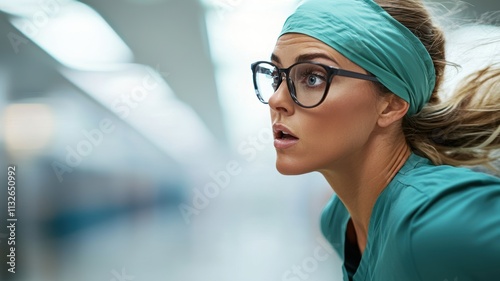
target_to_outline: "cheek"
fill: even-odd
[[[368,141],[375,127],[377,118],[376,101],[376,96],[370,89],[357,87],[355,92],[346,88],[340,90],[336,93],[329,92],[329,96],[320,106],[310,109],[297,108],[292,116],[294,127],[300,134],[300,140],[297,147],[286,151],[278,151],[276,164],[279,171],[284,174],[299,174],[342,166],[342,159],[348,159],[349,156],[361,151]]]
[[[333,96],[325,101],[317,115],[309,121],[309,135],[315,135],[307,140],[315,143],[311,145],[317,153],[321,153],[328,157],[334,157],[352,153],[360,149],[367,141],[376,123],[376,116],[377,116],[374,93],[364,90],[351,94],[347,93],[340,96]]]

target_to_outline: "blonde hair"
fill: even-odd
[[[491,65],[471,74],[458,85],[454,93],[447,99],[442,102],[439,96],[440,88],[443,81],[445,67],[448,63],[445,59],[445,41],[443,31],[432,22],[430,14],[421,1],[417,0],[374,0],[394,18],[414,33],[421,41],[428,51],[433,61],[436,72],[436,82],[433,94],[428,104],[416,115],[404,118],[402,125],[406,140],[414,152],[428,158],[435,164],[447,164],[455,166],[468,166],[483,165],[499,172],[491,163],[499,157],[498,150],[500,146],[500,69],[499,65]],[[381,93],[389,91],[381,85]]]

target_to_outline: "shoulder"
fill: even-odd
[[[400,207],[400,211],[406,210],[411,213],[417,212],[421,215],[427,214],[427,211],[436,211],[448,216],[466,208],[480,209],[487,212],[489,211],[479,207],[485,204],[499,204],[500,196],[500,178],[485,173],[477,172],[467,168],[454,167],[446,165],[432,165],[427,159],[413,156],[409,161],[409,165],[405,165],[393,180],[390,185],[395,208]]]
[[[500,180],[493,176],[463,168],[458,168],[447,166],[418,165],[405,171],[398,177],[396,185],[401,189],[395,202],[392,214],[399,213],[401,218],[395,229],[397,234],[406,237],[407,244],[402,248],[407,250],[412,263],[418,274],[422,280],[489,280],[500,275],[500,222]]]
[[[500,188],[500,178],[485,173],[477,172],[467,168],[448,166],[450,165],[432,165],[429,160],[414,155],[407,161],[409,162],[398,174],[394,179],[398,184],[410,187],[425,196],[431,197],[443,192],[452,192],[458,190],[487,186]]]
[[[497,188],[497,192],[466,192],[460,197],[449,199],[443,196],[443,202],[437,201],[424,206],[416,213],[411,225],[412,232],[410,236],[410,248],[415,265],[419,272],[433,276],[437,274],[450,277],[457,276],[461,280],[493,280],[493,276],[500,276],[500,225],[500,192]]]
[[[341,247],[343,240],[342,234],[345,233],[345,226],[349,218],[349,214],[347,210],[343,204],[337,196],[333,195],[327,204],[324,208],[321,215],[320,224],[321,230],[324,236],[340,254],[342,254]]]
[[[466,168],[461,168],[444,165],[438,166],[433,165],[424,158],[413,156],[397,175],[382,194],[386,210],[384,212],[389,218],[395,216],[401,220],[410,220],[414,223],[424,223],[439,222],[439,226],[445,223],[452,223],[455,216],[459,217],[458,221],[465,219],[464,212],[470,215],[470,219],[476,219],[480,216],[490,215],[494,217],[500,217],[500,212],[496,212],[500,206],[500,178],[480,172],[476,172]]]

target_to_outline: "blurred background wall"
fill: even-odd
[[[319,216],[322,208],[333,192],[320,175],[282,176],[275,171],[268,107],[261,104],[255,96],[251,81],[250,62],[268,59],[283,22],[297,4],[297,0],[113,0],[101,1],[43,0],[0,0],[0,161],[2,165],[0,199],[0,280],[44,281],[207,280],[340,280],[340,262],[319,232]],[[468,66],[498,60],[499,45],[489,45],[474,53],[469,52],[469,39],[500,38],[498,27],[453,31],[458,25],[447,25],[451,41],[467,48],[449,50],[458,62]],[[8,249],[6,169],[9,164],[16,167],[16,274],[7,273]],[[490,23],[500,8],[499,1],[471,0],[450,17],[462,25],[488,12]],[[456,81],[471,68],[450,71],[450,81]],[[438,12],[455,4],[436,1],[432,3]]]

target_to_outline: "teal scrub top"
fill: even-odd
[[[374,205],[370,220],[366,247],[356,271],[349,273],[344,262],[342,269],[346,281],[353,275],[353,281],[392,281],[439,281],[500,280],[500,179],[491,175],[473,171],[466,168],[460,168],[444,165],[434,165],[427,159],[412,153],[408,160],[389,184],[382,192]],[[335,194],[324,208],[321,218],[321,231],[345,263],[345,234],[350,216],[346,208]]]

